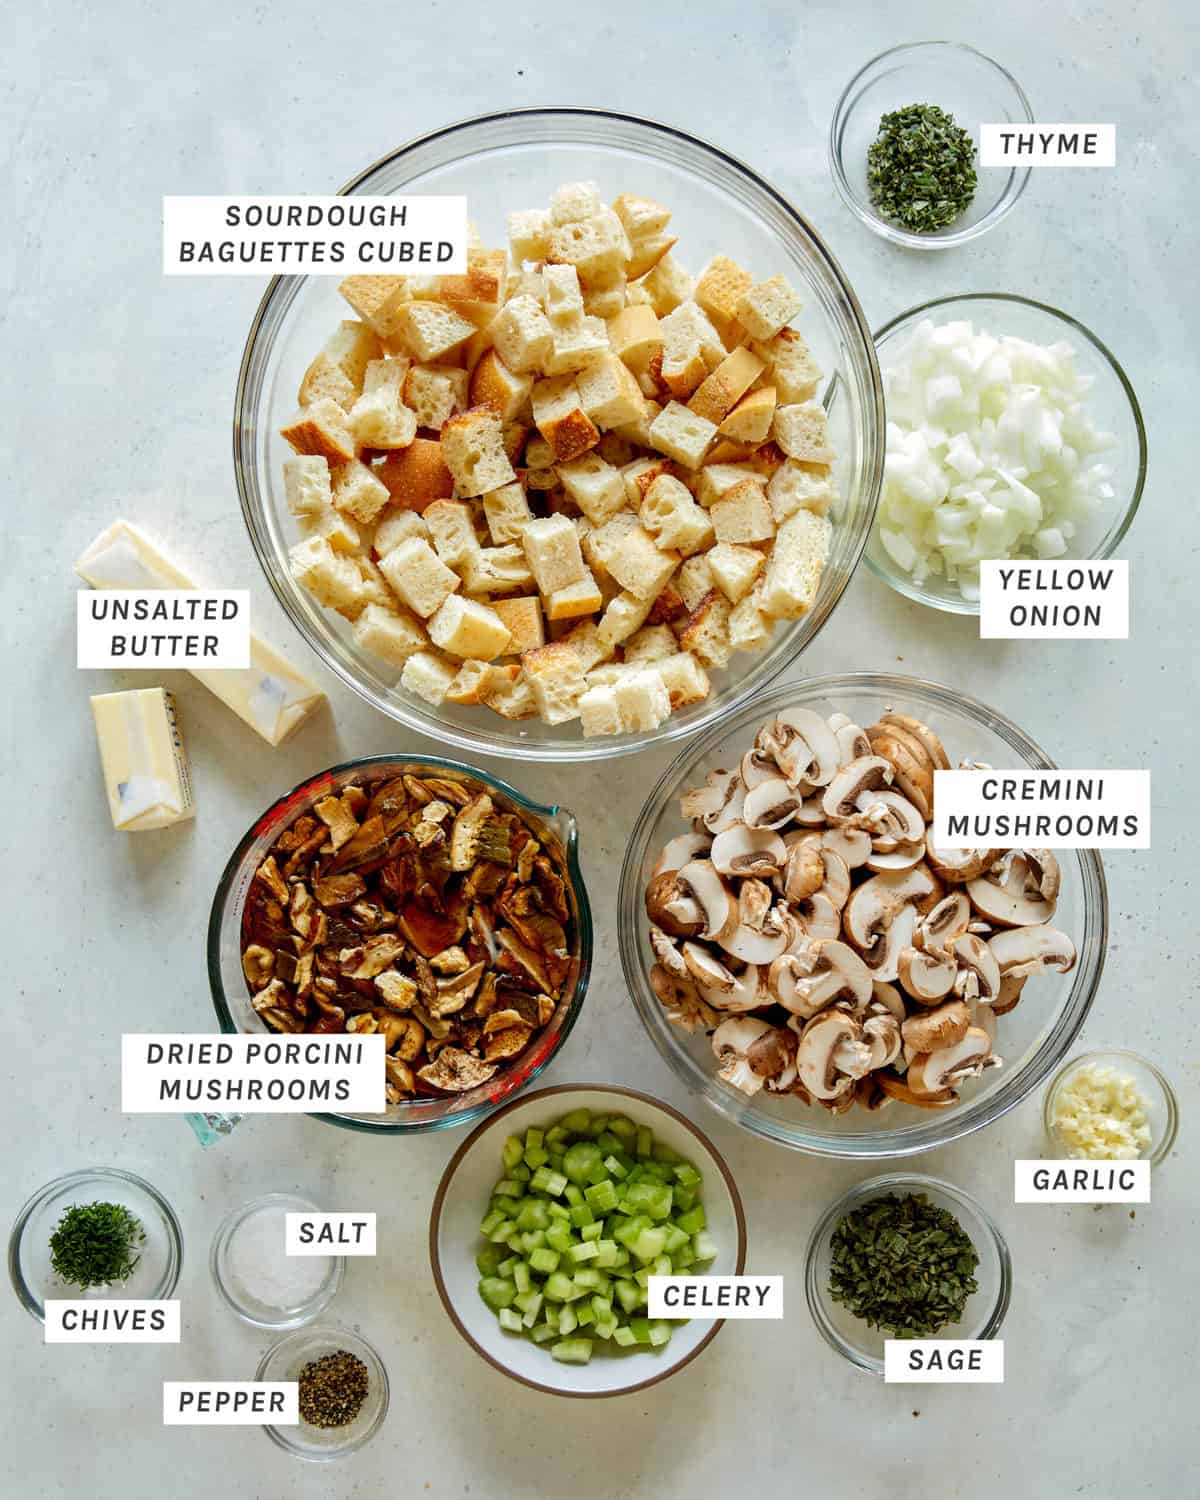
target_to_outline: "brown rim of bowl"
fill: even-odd
[[[726,1320],[718,1318],[693,1350],[671,1367],[634,1384],[603,1391],[570,1391],[529,1379],[500,1363],[474,1339],[459,1317],[449,1297],[441,1272],[438,1238],[442,1206],[450,1182],[460,1162],[477,1138],[497,1125],[512,1109],[557,1095],[582,1091],[607,1093],[634,1100],[666,1112],[693,1135],[711,1155],[725,1181],[734,1208],[738,1239],[736,1269],[738,1276],[744,1272],[747,1244],[746,1220],[740,1195],[724,1157],[703,1131],[672,1105],[645,1093],[617,1085],[582,1082],[551,1086],[515,1097],[481,1121],[457,1149],[442,1173],[431,1209],[429,1232],[430,1262],[437,1290],[445,1311],[462,1337],[486,1362],[507,1377],[530,1388],[547,1394],[578,1399],[601,1399],[631,1394],[654,1386],[688,1365],[710,1344]]]

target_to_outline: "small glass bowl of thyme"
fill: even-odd
[[[19,1301],[38,1321],[44,1321],[46,1300],[128,1298],[159,1300],[172,1298],[180,1272],[183,1252],[181,1227],[170,1205],[152,1185],[136,1175],[113,1168],[90,1168],[66,1174],[43,1187],[23,1206],[10,1233],[8,1256],[10,1277]]]
[[[998,1335],[1011,1295],[1012,1268],[1008,1248],[995,1222],[966,1192],[944,1181],[919,1174],[899,1173],[873,1177],[852,1189],[831,1205],[813,1231],[806,1254],[805,1291],[811,1314],[825,1341],[858,1369],[883,1376],[885,1340],[895,1337],[987,1339]]]
[[[1031,104],[1014,78],[997,63],[963,43],[932,41],[899,46],[872,59],[850,81],[834,110],[829,139],[830,167],[839,192],[852,212],[878,234],[895,244],[918,249],[947,249],[975,239],[999,222],[1014,206],[1028,182],[1030,168],[982,168],[978,162],[979,126],[984,123],[1033,124]]]
[[[285,1451],[306,1461],[321,1462],[343,1457],[359,1449],[381,1428],[389,1406],[389,1381],[380,1355],[365,1339],[345,1328],[325,1323],[294,1331],[270,1348],[259,1364],[254,1378],[259,1381],[298,1381],[300,1420],[297,1425],[263,1426],[268,1436]]]

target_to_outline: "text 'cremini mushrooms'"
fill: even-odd
[[[680,797],[681,814],[692,826],[661,849],[645,891],[653,962],[650,983],[671,1020],[691,1031],[708,1030],[721,1079],[745,1093],[791,1094],[840,1114],[857,1103],[874,1110],[896,1100],[931,1110],[954,1105],[963,1083],[1002,1063],[995,1050],[997,1018],[1015,1007],[1030,976],[1071,970],[1077,957],[1071,937],[1051,926],[1062,878],[1054,855],[1046,849],[937,849],[932,840],[934,771],[952,765],[936,732],[911,715],[889,712],[865,730],[845,715],[794,707],[765,724],[733,770],[717,769]]]

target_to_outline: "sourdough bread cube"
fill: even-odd
[[[636,304],[624,308],[608,319],[607,328],[611,350],[636,374],[643,373],[652,357],[663,348],[663,340],[659,328],[659,320],[652,307],[647,304]]]
[[[293,578],[322,605],[354,619],[365,605],[362,577],[354,559],[334,552],[325,538],[315,534],[293,545],[289,551],[289,569]]]
[[[518,480],[486,493],[483,497],[483,507],[492,541],[499,546],[513,542],[519,542],[523,528],[533,517],[523,488]]]
[[[525,447],[525,463],[531,468],[543,469],[552,468],[556,462],[556,454],[549,442],[536,431],[533,435],[529,437]]]
[[[435,301],[415,300],[400,305],[394,317],[395,331],[393,337],[413,359],[425,363],[438,362],[462,345],[475,331],[475,325],[453,309]]]
[[[656,663],[677,653],[678,645],[673,631],[665,624],[644,626],[624,643],[624,662],[629,663]]]
[[[530,374],[518,373],[509,369],[495,349],[490,349],[482,357],[470,375],[469,398],[472,405],[488,405],[499,413],[502,423],[513,423],[525,408],[532,390],[533,378]]]
[[[777,401],[776,388],[772,385],[764,385],[749,391],[731,410],[718,427],[718,438],[735,443],[756,446],[765,442],[769,436]]]
[[[371,604],[375,604],[390,611],[396,610],[399,606],[394,594],[376,563],[365,551],[354,556],[354,560],[362,578],[364,607]]]
[[[580,371],[576,378],[583,409],[589,418],[601,429],[615,429],[641,420],[645,414],[646,401],[631,370],[611,351],[606,351]]]
[[[562,639],[569,643],[579,659],[585,673],[589,672],[600,662],[611,655],[611,649],[600,640],[598,626],[594,620],[582,620],[566,632]]]
[[[422,650],[409,656],[404,665],[400,680],[401,686],[436,707],[443,703],[457,675],[458,667],[434,651]]]
[[[761,609],[773,618],[799,619],[810,609],[816,597],[822,572],[829,551],[831,528],[827,518],[806,510],[799,510],[780,526],[767,566],[762,586]]]
[[[729,638],[732,649],[736,651],[762,651],[770,641],[773,629],[773,621],[761,611],[762,589],[760,584],[731,610],[729,621]]]
[[[704,668],[695,656],[685,651],[677,652],[655,663],[666,687],[671,709],[675,710],[706,699],[710,691],[710,681]]]
[[[493,601],[492,608],[510,633],[509,652],[518,655],[541,646],[545,643],[545,632],[540,601],[536,596],[529,595]]]
[[[708,512],[696,504],[689,490],[677,479],[667,474],[661,474],[654,479],[647,489],[639,511],[641,523],[654,537],[658,548],[675,550],[684,558],[711,546],[714,538],[714,528]]]
[[[700,273],[694,292],[694,300],[714,321],[723,332],[741,332],[737,320],[737,307],[742,297],[753,286],[753,276],[735,261],[725,255],[717,255],[710,260]]]
[[[650,428],[662,410],[660,405],[654,398],[646,398],[645,403],[645,414],[638,422],[624,424],[614,430],[616,434],[640,448],[651,448]]]
[[[643,277],[668,255],[677,243],[677,236],[664,233],[639,239],[633,245],[631,254],[626,263],[626,276],[632,280]]]
[[[677,552],[660,547],[650,533],[640,523],[630,531],[619,548],[615,549],[608,566],[608,572],[624,589],[638,597],[653,601],[665,586],[679,564],[681,558]]]
[[[631,242],[658,235],[665,230],[671,218],[671,211],[655,200],[644,196],[621,194],[612,202],[612,210],[620,220]]]
[[[530,683],[522,671],[516,680],[506,685],[490,683],[485,690],[484,701],[487,707],[506,719],[517,721],[538,717],[538,706]]]
[[[451,594],[429,620],[428,631],[433,642],[445,651],[461,658],[475,658],[487,661],[504,654],[509,644],[510,635],[502,620],[490,606],[476,599]]]
[[[531,296],[540,304],[542,300],[544,286],[541,269],[520,270],[510,269],[508,281],[507,301],[517,296]]]
[[[610,209],[601,207],[588,218],[553,225],[550,238],[549,262],[573,265],[582,279],[589,281],[599,280],[623,269],[631,253],[631,246],[619,219]]]
[[[579,535],[569,518],[560,514],[531,520],[522,531],[521,542],[540,593],[545,597],[583,579],[586,572],[581,552]]]
[[[592,181],[579,181],[562,184],[551,196],[550,219],[552,227],[590,218],[601,210],[602,204],[598,184]]]
[[[748,465],[715,462],[705,465],[700,474],[696,498],[707,508],[725,498],[748,480],[762,487],[766,484],[765,478]]]
[[[765,563],[764,554],[752,547],[720,542],[709,550],[706,555],[715,581],[730,603],[736,605],[751,591]]]
[[[544,261],[549,251],[549,239],[552,222],[550,211],[539,209],[511,211],[505,220],[512,258],[518,265]]]
[[[478,327],[489,324],[503,305],[506,297],[508,273],[507,253],[503,250],[470,245],[467,251],[467,271],[462,274],[444,274],[437,279],[435,298]]]
[[[465,575],[467,592],[474,594],[510,593],[517,590],[525,590],[533,586],[534,579],[521,546],[516,543],[508,543],[498,547],[480,548],[467,563]]]
[[[532,408],[535,425],[550,447],[556,462],[568,462],[594,447],[599,439],[599,431],[585,413],[575,379],[569,375],[562,375],[535,382],[532,393]]]
[[[652,598],[641,598],[628,591],[622,591],[609,601],[597,628],[597,642],[609,655],[616,646],[630,637],[643,625],[654,602]]]
[[[411,362],[406,356],[394,357],[382,357],[368,362],[364,371],[363,394],[385,393],[401,400]]]
[[[628,537],[640,525],[637,516],[629,511],[619,511],[603,524],[584,528],[581,532],[581,542],[583,553],[591,567],[602,579],[610,575],[612,559]]]
[[[403,449],[410,445],[415,437],[417,428],[417,414],[403,403],[397,391],[389,387],[381,387],[361,395],[351,408],[350,421],[356,443],[361,447],[383,450]]]
[[[694,299],[687,299],[670,312],[660,318],[659,329],[663,342],[664,354],[678,353],[682,356],[687,351],[698,348],[704,360],[707,371],[716,369],[726,359],[726,351],[719,332],[704,309]]]
[[[380,559],[379,568],[397,595],[414,613],[424,619],[429,618],[460,585],[460,578],[442,562],[428,542],[415,536],[402,542]]]
[[[672,400],[650,424],[649,435],[652,446],[689,469],[698,469],[716,432],[715,424],[691,412],[677,401]]]
[[[626,673],[613,685],[623,729],[627,732],[649,732],[660,726],[669,717],[671,710],[668,692],[661,673],[650,665]]]
[[[403,666],[410,656],[428,648],[428,636],[422,624],[407,610],[389,609],[377,603],[368,603],[354,624],[353,633],[355,641],[361,648],[396,666]]]
[[[602,525],[625,506],[625,489],[620,472],[593,451],[558,466],[558,475],[564,489],[590,522],[597,526]]]
[[[555,622],[594,614],[601,609],[603,602],[601,591],[590,571],[585,570],[584,577],[576,582],[548,595],[546,599],[546,617]]]
[[[636,447],[626,439],[621,437],[614,431],[603,432],[594,451],[608,463],[618,469],[622,469],[636,457]]]
[[[713,371],[706,377],[688,402],[689,409],[716,424],[720,424],[766,367],[764,362],[748,348],[740,347],[729,353]]]
[[[831,464],[836,456],[829,440],[826,411],[820,403],[814,401],[777,407],[774,416],[772,431],[775,441],[788,457],[812,463]]]
[[[579,701],[586,688],[584,673],[579,658],[567,641],[557,641],[523,654],[521,661],[523,672],[532,689],[539,712],[544,722],[552,725],[567,722],[579,716]]]
[[[390,502],[389,490],[377,477],[370,467],[355,459],[340,467],[333,476],[331,490],[332,503],[336,509],[365,525],[371,524]]]
[[[802,335],[790,327],[784,327],[770,340],[753,344],[754,352],[770,366],[770,380],[776,387],[778,399],[783,404],[807,402],[815,396],[822,373],[812,356]]]
[[[299,390],[298,405],[305,406],[329,396],[348,409],[362,392],[365,371],[369,362],[380,357],[381,349],[378,337],[368,325],[355,319],[342,322],[307,370]]]
[[[523,414],[526,420],[504,423],[502,427],[502,436],[504,448],[510,463],[515,466],[521,457],[531,430],[531,410],[527,403]]]
[[[377,557],[382,558],[404,541],[413,536],[431,540],[430,529],[419,512],[392,507],[378,518],[373,538],[373,548]]]
[[[292,516],[319,515],[332,504],[331,477],[328,461],[319,455],[306,455],[285,461],[283,466],[286,502]]]
[[[530,295],[520,295],[512,298],[499,313],[489,330],[497,353],[509,370],[519,374],[539,371],[549,357],[553,346],[553,330],[539,302]]]
[[[314,455],[326,458],[331,466],[347,463],[356,457],[357,445],[350,427],[347,413],[333,398],[325,397],[300,410],[281,431],[280,435],[301,455]]]
[[[606,327],[602,319],[581,313],[570,317],[563,317],[553,324],[552,349],[543,366],[548,375],[558,375],[581,370],[609,349]]]
[[[339,292],[364,322],[381,338],[391,338],[395,335],[397,311],[411,298],[410,278],[399,276],[366,276],[348,276],[339,285]]]
[[[603,278],[592,281],[583,288],[583,310],[585,314],[607,320],[621,311],[625,305],[627,279],[625,271],[621,270]]]
[[[300,528],[304,536],[320,536],[326,540],[334,552],[346,555],[359,555],[363,549],[363,537],[359,527],[350,519],[329,505],[318,512],[311,512],[298,518]]]
[[[727,666],[732,649],[728,637],[728,625],[731,609],[729,602],[718,589],[713,589],[701,599],[679,634],[679,645],[697,657],[704,666],[713,669],[720,669]]]
[[[762,484],[746,478],[708,509],[718,543],[747,544],[768,541],[775,535],[775,522]]]
[[[454,481],[442,455],[441,443],[437,440],[418,437],[407,447],[389,454],[376,470],[377,476],[388,490],[393,504],[420,513],[436,500],[451,497],[454,492]]]
[[[674,467],[670,460],[660,456],[642,455],[623,466],[621,472],[627,504],[636,508],[640,506],[649,488],[660,475],[672,475]]]
[[[462,705],[477,705],[485,702],[490,693],[501,692],[510,687],[520,678],[520,668],[516,663],[504,665],[469,659],[464,661],[446,694],[447,701]]]
[[[800,296],[783,275],[777,275],[753,285],[739,297],[735,310],[736,319],[753,340],[769,341],[799,312],[802,304]]]
[[[489,406],[477,406],[453,417],[442,427],[440,440],[443,458],[453,477],[456,491],[460,497],[478,496],[514,481],[516,477],[504,447],[502,423],[497,413]]]
[[[621,716],[614,686],[597,684],[588,687],[578,700],[578,706],[583,736],[588,738],[621,733],[623,729]]]
[[[543,305],[552,326],[562,322],[570,322],[582,316],[584,312],[583,296],[578,273],[573,265],[546,264],[542,272]]]
[[[659,318],[663,318],[683,303],[692,298],[694,283],[691,276],[672,254],[668,253],[663,255],[643,279],[640,284],[650,298],[650,304]]]
[[[770,479],[767,488],[767,495],[776,522],[781,524],[801,509],[810,510],[819,515],[825,515],[836,497],[829,468],[824,466],[811,466],[789,458]]]
[[[411,366],[405,379],[403,397],[405,404],[413,410],[419,427],[438,430],[455,412],[464,408],[468,403],[467,383],[470,378],[465,370],[444,366],[415,364]]]
[[[480,550],[470,507],[460,501],[440,500],[432,504],[425,510],[423,517],[439,557],[446,566],[461,574],[473,567]]]
[[[635,665],[612,661],[598,666],[587,672],[587,680],[590,687],[597,686],[615,686],[616,682],[630,671],[636,669]]]
[[[702,553],[686,559],[683,563],[675,580],[681,598],[689,614],[694,611],[707,594],[717,587],[716,581],[706,553]]]

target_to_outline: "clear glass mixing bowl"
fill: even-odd
[[[715,674],[709,699],[673,715],[655,732],[584,741],[577,723],[550,727],[537,720],[511,722],[483,707],[430,706],[398,686],[399,672],[357,647],[347,622],[321,608],[289,575],[286,550],[298,537],[283,494],[282,465],[291,450],[277,432],[294,410],[302,373],[347,311],[334,276],[274,278],[249,332],[238,383],[233,438],[235,472],[245,520],[266,578],[299,631],[330,669],[367,701],[392,717],[451,746],[492,755],[558,761],[595,760],[624,755],[654,743],[681,739],[723,718],[800,655],[824,625],[853,573],[869,533],[881,481],[884,433],[882,391],[869,328],[844,274],[817,233],[777,190],[729,155],[670,127],[597,109],[537,109],[480,117],[437,131],[392,152],[346,185],[347,194],[446,193],[467,195],[469,213],[488,244],[506,245],[505,213],[546,203],[555,187],[568,180],[596,179],[608,200],[624,191],[651,195],[671,207],[681,260],[694,272],[716,252],[732,256],[757,275],[786,274],[804,297],[799,325],[827,377],[824,396],[830,415],[840,499],[832,548],[813,609],[800,621],[779,626],[767,651],[738,655],[729,670]]]
[[[649,874],[662,845],[688,828],[678,810],[680,792],[702,783],[709,770],[734,766],[763,723],[787,706],[808,706],[826,715],[839,710],[866,726],[891,709],[919,717],[941,737],[951,761],[977,760],[1002,768],[1052,769],[1054,764],[1038,746],[1000,713],[950,688],[903,676],[862,673],[813,677],[761,695],[684,750],[667,769],[648,798],[630,838],[621,874],[618,902],[620,955],[630,993],[653,1042],[680,1079],[727,1118],[768,1139],[818,1155],[866,1160],[908,1156],[949,1143],[993,1123],[1038,1087],[1065,1056],[1084,1022],[1099,985],[1107,943],[1107,894],[1100,856],[1092,850],[1055,850],[1061,869],[1061,889],[1053,924],[1072,937],[1079,957],[1071,973],[1034,976],[1016,1009],[998,1018],[996,1050],[1004,1063],[963,1086],[960,1104],[933,1112],[894,1102],[874,1113],[857,1108],[838,1116],[789,1096],[746,1095],[720,1079],[707,1035],[701,1029],[691,1036],[669,1020],[649,984],[651,957],[643,895]]]

